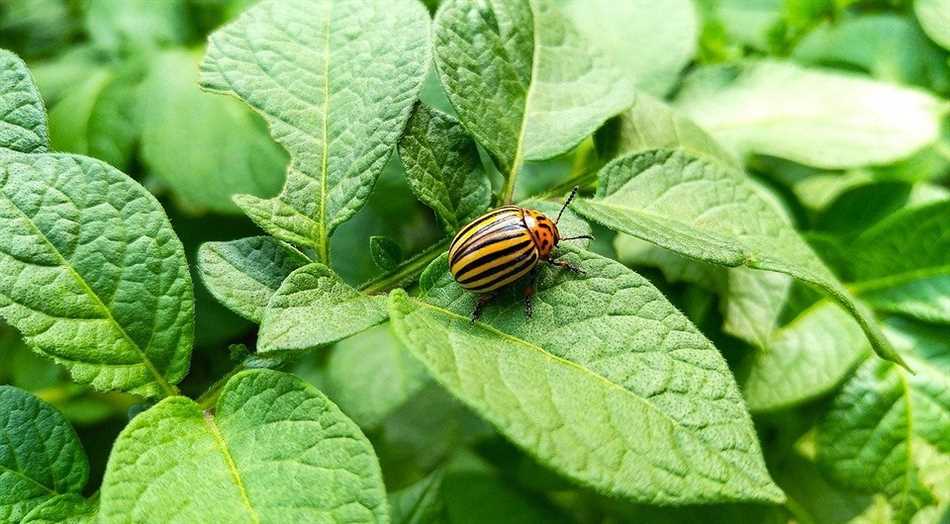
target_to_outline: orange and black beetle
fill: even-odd
[[[449,250],[450,271],[457,282],[465,289],[480,294],[472,315],[473,321],[478,319],[483,306],[493,298],[495,292],[531,273],[531,281],[524,291],[525,313],[530,318],[532,311],[532,297],[534,293],[534,281],[539,263],[543,261],[579,273],[580,269],[566,262],[553,259],[552,253],[560,241],[592,237],[588,235],[560,238],[557,224],[564,210],[575,196],[576,186],[553,221],[539,211],[511,205],[501,207],[488,212],[462,227],[451,243]]]

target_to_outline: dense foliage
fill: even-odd
[[[950,520],[950,8],[948,0],[211,0],[7,0],[0,5],[0,127],[0,522],[578,522],[936,523]],[[476,323],[469,320],[475,298],[452,280],[444,253],[455,231],[490,208],[509,202],[553,214],[574,185],[581,194],[559,223],[563,235],[595,234],[596,241],[561,244],[557,255],[584,269],[583,275],[543,268],[531,320],[525,318],[519,286],[504,291]]]

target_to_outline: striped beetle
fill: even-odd
[[[561,240],[592,239],[591,235],[583,235],[560,238],[557,224],[563,212],[574,198],[578,189],[574,187],[554,221],[537,210],[508,205],[490,211],[462,227],[452,241],[449,250],[450,271],[457,283],[467,290],[479,295],[472,316],[472,323],[478,319],[484,306],[493,299],[498,290],[517,281],[530,273],[530,280],[523,293],[525,313],[529,319],[532,314],[532,298],[535,292],[534,286],[540,261],[580,274],[584,271],[570,263],[552,258],[552,253]]]

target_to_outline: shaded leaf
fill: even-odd
[[[24,62],[13,53],[0,49],[0,147],[26,153],[44,152],[48,150],[49,144],[46,116],[42,98]]]
[[[869,346],[857,322],[838,306],[828,301],[821,301],[798,315],[793,321],[772,333],[764,347],[751,355],[744,364],[746,370],[740,383],[750,410],[754,412],[776,410],[803,403],[825,394],[841,383],[868,354]]]
[[[323,394],[292,375],[266,370],[243,371],[231,378],[221,392],[214,410],[203,411],[195,402],[183,397],[170,397],[135,417],[118,437],[110,457],[101,492],[101,518],[111,522],[171,521],[220,522],[284,522],[305,521],[350,522],[386,522],[385,490],[373,449],[354,423],[345,417]]]
[[[21,522],[25,524],[95,524],[98,509],[97,505],[76,494],[67,494],[51,498],[28,513]]]
[[[388,323],[367,330],[339,342],[333,349],[326,366],[325,389],[327,393],[341,409],[364,429],[371,429],[377,426],[394,410],[398,408],[429,382],[425,369],[394,336]]]
[[[370,254],[378,267],[384,270],[391,270],[398,266],[403,259],[403,255],[402,250],[397,243],[385,236],[372,236],[370,239]]]
[[[193,342],[194,317],[192,283],[181,244],[157,200],[142,187],[117,170],[97,160],[80,156],[0,152],[0,273],[0,314],[23,334],[28,344],[68,368],[74,380],[102,389],[118,389],[146,396],[168,394],[187,371]]]
[[[318,263],[311,263],[293,271],[284,281],[273,296],[265,309],[258,340],[259,351],[305,350],[327,345],[365,330],[386,320],[385,297],[362,294],[345,283],[333,271]]]
[[[914,3],[914,10],[918,20],[926,33],[936,42],[946,49],[950,49],[950,1],[946,0],[916,0]]]
[[[208,51],[201,66],[201,86],[213,91],[234,94],[265,116],[274,138],[289,151],[292,160],[282,195],[269,200],[247,195],[237,196],[235,202],[264,230],[282,240],[314,248],[320,262],[329,263],[329,235],[364,204],[404,126],[426,75],[430,60],[429,21],[427,10],[414,0],[341,0],[268,0],[252,6],[234,22],[210,35]],[[359,45],[352,44],[358,34]]]
[[[472,325],[469,320],[474,298],[462,290],[448,274],[446,256],[435,261],[421,277],[422,298],[411,298],[398,289],[390,296],[390,314],[396,333],[439,382],[496,426],[507,437],[556,471],[605,493],[655,503],[742,500],[781,501],[782,495],[767,476],[751,423],[724,361],[714,347],[644,279],[614,261],[572,249],[566,258],[584,269],[586,275],[544,274],[538,286],[534,317],[526,323],[520,301],[509,298],[485,311],[483,320]]]
[[[133,53],[146,51],[153,47],[183,44],[190,35],[189,13],[186,0],[90,0],[85,10],[85,25],[90,38],[96,46],[111,53],[117,54],[121,52]],[[170,76],[167,80],[176,80]]]
[[[0,520],[7,522],[19,522],[33,509],[59,495],[79,493],[83,488],[89,475],[88,460],[76,434],[72,427],[59,412],[49,405],[23,390],[0,384],[0,467]]]
[[[725,146],[739,154],[752,153],[771,155],[822,168],[845,168],[873,164],[885,164],[906,157],[937,140],[943,110],[938,99],[924,92],[865,79],[858,76],[802,67],[785,62],[761,61],[742,67],[723,66],[700,69],[687,79],[676,100],[676,106]]]
[[[577,201],[574,208],[580,213],[615,230],[641,238],[691,258],[729,267],[743,266],[788,274],[820,289],[831,296],[855,316],[877,353],[883,358],[897,362],[902,362],[875,324],[872,314],[854,298],[767,200],[763,199],[742,173],[705,160],[691,157],[681,152],[659,150],[619,158],[601,169],[597,199]]]
[[[442,219],[450,231],[454,231],[480,215],[488,208],[491,202],[491,184],[482,167],[476,144],[456,119],[446,114],[419,104],[416,108],[399,143],[399,153],[406,170],[406,176],[413,193]]]
[[[437,524],[446,522],[445,506],[441,494],[441,487],[443,479],[443,472],[439,470],[410,486],[389,494],[389,503],[391,510],[391,523],[396,524]],[[492,502],[497,504],[497,500]]]
[[[624,81],[624,74],[603,51],[591,46],[551,0],[476,1],[472,0],[449,0],[442,3],[435,19],[434,34],[435,58],[444,88],[462,123],[495,157],[503,171],[511,178],[519,172],[524,161],[549,158],[571,149],[608,119],[630,105],[635,96]]]
[[[289,274],[308,263],[308,259],[295,249],[271,237],[259,236],[223,242],[210,242],[202,244],[198,253],[198,265],[204,284],[216,299],[233,311],[253,322],[261,323],[267,304]]]

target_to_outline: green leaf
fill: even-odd
[[[947,66],[945,53],[928,40],[925,34],[909,18],[890,14],[859,16],[834,25],[826,24],[811,31],[795,48],[791,58],[806,65],[851,66],[867,72],[879,79],[897,83],[912,84],[942,92],[950,86],[950,71]]]
[[[764,199],[742,173],[702,159],[691,157],[681,152],[659,150],[617,158],[600,171],[597,199],[582,199],[574,205],[576,211],[612,229],[644,239],[688,257],[729,267],[741,266],[784,273],[817,287],[832,297],[856,317],[878,354],[883,358],[900,363],[900,358],[877,328],[871,313],[852,296],[768,201]]]
[[[372,236],[370,239],[370,253],[375,264],[380,268],[387,271],[397,267],[403,259],[403,253],[401,247],[397,243],[385,236]]]
[[[198,265],[203,282],[214,297],[234,312],[251,321],[261,323],[266,306],[283,281],[295,270],[309,263],[307,257],[295,249],[271,237],[258,236],[223,242],[210,242],[202,244],[198,252]]]
[[[605,158],[611,159],[623,154],[636,153],[660,148],[677,149],[734,167],[740,167],[740,163],[726,151],[701,128],[659,99],[646,95],[639,95],[631,107],[613,119],[596,134],[596,143],[599,153]]]
[[[469,318],[474,299],[451,280],[444,255],[429,267],[419,281],[424,295],[416,299],[397,289],[390,297],[390,313],[395,332],[440,383],[497,427],[509,439],[558,472],[602,492],[641,501],[663,504],[736,500],[782,501],[783,495],[768,478],[750,420],[728,368],[716,349],[647,281],[616,262],[571,248],[565,258],[584,269],[585,275],[544,272],[539,282],[533,319],[525,321],[520,300],[510,297],[486,309],[480,322],[472,324]]]
[[[364,429],[376,428],[391,412],[398,408],[429,382],[428,376],[422,366],[395,337],[387,323],[372,328],[341,341],[333,348],[326,367],[325,390],[341,409]]]
[[[127,167],[133,154],[134,146],[141,134],[141,116],[137,107],[140,76],[135,70],[116,71],[96,65],[86,72],[81,83],[70,88],[62,99],[52,106],[49,114],[52,147],[57,150],[93,156],[121,168]]]
[[[391,520],[392,524],[437,524],[446,522],[445,506],[442,499],[441,490],[443,475],[441,469],[410,486],[389,494],[389,500]]]
[[[946,491],[945,479],[934,485],[932,475],[935,470],[950,471],[950,375],[950,335],[945,328],[940,330],[904,322],[892,326],[896,331],[893,337],[901,346],[910,345],[915,351],[907,357],[917,374],[912,375],[894,365],[876,360],[866,362],[835,398],[827,414],[818,426],[818,461],[833,478],[857,489],[884,492],[893,511],[894,522],[907,522],[923,508],[936,502],[935,490]]]
[[[437,110],[418,104],[399,142],[399,154],[405,167],[407,179],[414,194],[443,220],[448,230],[455,231],[484,212],[491,204],[491,184],[482,167],[476,144],[455,118]]]
[[[0,153],[0,314],[23,334],[27,343],[67,368],[75,380],[102,389],[118,389],[145,396],[168,394],[187,371],[192,347],[194,317],[192,283],[181,244],[156,198],[118,170],[94,159],[72,155]]]
[[[802,67],[786,62],[761,61],[741,67],[725,66],[700,69],[688,77],[676,100],[676,106],[729,149],[739,154],[753,153],[776,156],[811,166],[833,169],[889,163],[906,157],[937,140],[943,110],[939,100],[924,92],[865,79],[858,76]]]
[[[67,0],[5,0],[0,6],[0,47],[7,47],[13,49],[20,49],[34,56],[46,55],[54,53],[64,47],[77,32],[76,17],[71,14]]]
[[[149,74],[142,88],[142,102],[148,109],[144,116],[144,127],[142,139],[142,155],[146,166],[169,185],[177,198],[191,208],[231,214],[239,211],[232,201],[232,195],[246,193],[262,197],[277,194],[283,181],[287,157],[285,152],[268,137],[264,122],[244,105],[233,99],[202,92],[198,85],[198,56],[186,51],[177,50],[160,53],[152,60]]]
[[[950,49],[950,1],[946,0],[916,0],[914,3],[914,10],[918,20],[926,33],[936,42],[946,49]]]
[[[950,323],[950,199],[904,209],[861,234],[849,247],[852,274],[855,282],[851,288],[873,307],[883,311],[904,313],[927,321]]]
[[[740,383],[750,410],[756,412],[776,410],[803,403],[826,394],[843,381],[868,354],[869,347],[860,327],[848,313],[832,302],[821,301],[798,315],[793,321],[772,333],[764,347],[754,352],[743,365],[746,370]]]
[[[24,62],[13,53],[0,49],[0,149],[4,148],[25,153],[46,152],[49,146],[46,116],[42,98]]]
[[[7,522],[19,522],[35,507],[61,494],[78,493],[83,489],[89,475],[88,460],[76,434],[72,427],[59,412],[49,405],[24,391],[7,385],[0,385],[0,467],[0,520]]]
[[[351,217],[365,202],[411,112],[430,64],[429,17],[423,6],[414,0],[266,0],[251,7],[235,22],[213,33],[201,69],[201,83],[206,89],[236,95],[264,115],[275,139],[289,151],[292,160],[282,194],[270,200],[242,194],[234,200],[263,230],[285,241],[314,248],[320,262],[329,263],[329,236],[337,226]],[[359,34],[358,46],[352,40]]]
[[[101,493],[101,518],[105,521],[262,522],[386,522],[386,494],[372,446],[354,424],[319,391],[292,375],[266,370],[252,370],[234,375],[223,389],[213,410],[202,410],[198,404],[184,397],[168,398],[133,419],[117,438],[107,467]]]
[[[537,523],[564,524],[571,522],[565,515],[559,514],[549,505],[512,486],[510,482],[491,473],[476,471],[462,471],[446,474],[441,489],[447,516],[444,522],[455,524],[476,524],[490,522],[494,524],[522,524]]]
[[[609,56],[590,44],[550,0],[521,0],[501,1],[448,0],[441,5],[435,19],[435,57],[443,85],[463,124],[494,156],[509,179],[510,187],[525,160],[541,160],[563,153],[575,146],[607,120],[630,105],[635,97],[625,80],[624,73],[613,64]],[[510,197],[512,189],[508,188],[503,199]]]
[[[24,524],[95,524],[98,508],[99,507],[80,496],[75,494],[67,494],[51,498],[35,508],[26,515],[20,523]]]
[[[85,25],[90,38],[97,47],[113,54],[122,52],[133,53],[145,51],[152,47],[183,44],[190,37],[190,28],[188,7],[185,0],[90,0],[85,11]]]
[[[672,0],[664,2],[661,8],[649,0],[637,0],[626,2],[618,2],[611,0],[561,0],[565,13],[576,25],[578,31],[590,42],[599,46],[606,52],[627,78],[630,88],[658,96],[666,94],[678,79],[680,72],[690,61],[696,52],[699,28],[698,19],[694,6],[687,0]]]
[[[386,320],[385,297],[362,294],[345,283],[331,270],[319,263],[311,263],[294,271],[287,277],[273,296],[265,309],[258,340],[259,351],[305,350],[324,346],[363,331]]]

